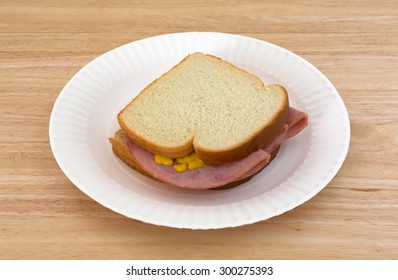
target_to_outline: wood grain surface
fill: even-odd
[[[398,259],[398,2],[393,0],[375,1],[354,0],[334,1],[316,0],[226,1],[93,1],[44,1],[0,0],[0,259]],[[60,170],[51,152],[48,134],[49,117],[55,100],[63,87],[78,70],[100,54],[126,43],[155,35],[184,31],[216,31],[240,34],[268,41],[288,49],[308,60],[323,72],[337,88],[343,99],[349,112],[352,132],[350,148],[347,158],[340,171],[328,186],[310,201],[280,216],[251,225],[229,229],[203,231],[183,230],[155,226],[126,218],[103,207],[81,192]]]

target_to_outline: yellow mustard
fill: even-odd
[[[190,155],[180,158],[177,159],[177,162],[181,163],[185,163],[188,165],[188,169],[190,170],[203,167],[204,165],[205,167],[205,163],[197,157],[196,153],[192,152]]]
[[[154,159],[157,164],[162,164],[167,166],[171,166],[173,164],[173,160],[171,158],[155,154],[155,155]]]
[[[187,169],[188,164],[186,163],[178,163],[180,164],[175,164],[173,165],[174,169],[178,172],[185,172]]]
[[[158,164],[162,164],[168,166],[169,166],[173,165],[174,169],[179,172],[185,172],[187,169],[192,170],[198,168],[204,167],[205,163],[197,157],[196,153],[194,152],[189,155],[179,158],[176,159],[177,164],[173,164],[175,161],[171,158],[155,154],[155,162]]]

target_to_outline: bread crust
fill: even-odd
[[[116,156],[117,156],[125,163],[133,169],[142,174],[153,180],[160,181],[154,177],[150,174],[141,168],[134,158],[131,154],[129,149],[127,145],[127,140],[126,136],[121,129],[115,133],[114,137],[107,138],[112,145],[112,149]],[[227,184],[216,188],[212,188],[211,190],[220,190],[233,188],[238,186],[250,180],[254,176],[263,170],[276,156],[279,150],[279,145],[271,154],[270,160],[261,170],[254,174],[246,178],[233,182]]]
[[[204,147],[201,147],[195,143],[194,135],[185,142],[177,146],[163,146],[159,145],[130,129],[122,117],[125,110],[135,102],[141,98],[141,94],[147,89],[152,86],[162,77],[171,71],[186,60],[190,56],[187,56],[178,64],[173,67],[151,83],[135,98],[117,115],[118,121],[125,134],[132,140],[141,147],[153,153],[173,158],[178,158],[189,154],[195,151],[198,157],[207,164],[214,164],[212,165],[222,164],[242,159],[254,151],[264,146],[273,140],[282,130],[287,121],[289,105],[288,96],[286,89],[279,85],[269,85],[266,87],[272,87],[283,95],[282,106],[280,110],[274,115],[272,120],[257,131],[253,132],[252,136],[248,138],[245,142],[226,150],[208,150]],[[223,62],[256,79],[262,87],[265,87],[261,79],[250,73],[222,59],[211,55],[206,55]]]

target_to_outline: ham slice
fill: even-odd
[[[286,139],[286,136],[288,132],[289,127],[287,123],[283,128],[282,132],[272,141],[264,147],[262,149],[268,153],[271,154],[282,142],[282,141]]]
[[[285,138],[286,139],[290,138],[296,135],[304,129],[308,124],[308,114],[304,112],[298,110],[292,107],[289,107],[288,117],[287,126],[288,124],[288,129],[287,134]]]
[[[242,160],[222,165],[207,165],[201,168],[190,170],[180,173],[175,171],[173,167],[171,166],[160,165],[155,162],[153,154],[141,148],[135,143],[128,139],[128,146],[138,165],[144,170],[160,181],[179,187],[197,189],[207,189],[219,187],[238,180],[245,174],[259,165],[265,166],[270,160],[270,154],[261,149],[254,152]]]
[[[285,140],[294,136],[304,129],[308,124],[308,115],[305,113],[290,107],[288,119],[287,123],[280,134],[270,143],[261,149],[257,150],[241,160],[221,165],[207,165],[201,168],[190,170],[180,173],[175,171],[172,166],[159,165],[154,160],[154,155],[140,147],[129,139],[127,141],[130,152],[132,156],[140,167],[155,178],[165,183],[179,187],[195,189],[207,189],[216,188],[243,179],[247,178],[255,174],[263,168],[270,160],[272,152]]]

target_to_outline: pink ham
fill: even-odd
[[[218,187],[238,180],[245,174],[259,165],[268,163],[271,155],[260,149],[254,152],[242,160],[222,165],[207,165],[201,168],[190,170],[180,173],[175,171],[172,166],[159,165],[154,160],[154,155],[151,153],[141,148],[130,140],[128,138],[128,145],[132,155],[140,166],[154,177],[163,182],[179,187],[197,189],[208,189]]]
[[[288,131],[286,136],[285,139],[291,138],[292,137],[296,135],[304,129],[308,124],[308,114],[304,112],[298,110],[292,107],[289,107],[288,119],[287,123],[288,127]]]
[[[288,127],[287,123],[283,128],[282,132],[270,143],[263,147],[263,150],[271,154],[282,142],[282,141],[286,139],[286,136],[288,132]]]
[[[296,135],[304,129],[308,124],[308,114],[304,112],[298,110],[291,107],[289,107],[289,112],[287,124],[284,126],[282,131],[273,141],[262,148],[265,151],[270,154],[285,140],[292,137]],[[243,179],[251,176],[255,174],[261,170],[268,162],[266,163],[261,163],[245,174],[239,179]]]
[[[308,115],[305,113],[290,107],[288,119],[287,123],[280,134],[270,143],[263,148],[258,150],[241,160],[226,164],[220,165],[207,165],[201,168],[190,170],[180,173],[175,171],[172,166],[166,166],[157,164],[154,160],[153,154],[141,148],[135,143],[128,139],[128,146],[131,153],[137,163],[144,170],[159,180],[168,184],[184,188],[199,189],[209,189],[219,187],[248,177],[253,175],[262,169],[269,162],[271,153],[285,140],[294,136],[304,129],[308,124]]]
[[[282,131],[272,142],[268,144],[263,148],[266,152],[271,153],[285,140],[290,138],[296,135],[304,129],[308,124],[308,114],[304,112],[298,110],[291,107],[289,107],[289,111],[287,123],[284,127]]]

